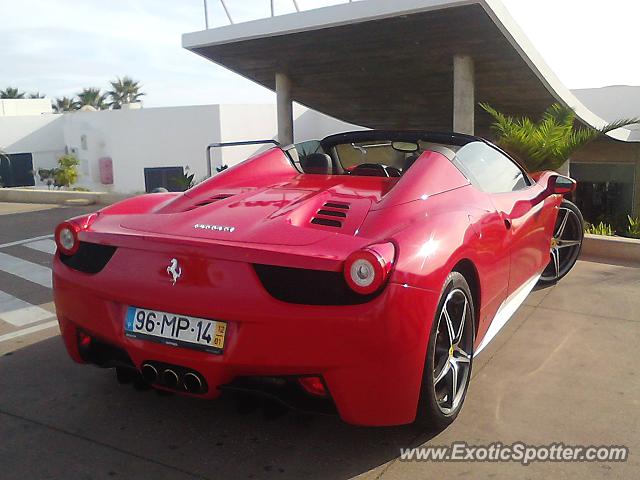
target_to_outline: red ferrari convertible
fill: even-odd
[[[579,255],[583,234],[580,210],[562,197],[575,189],[574,181],[551,171],[530,176],[502,150],[483,139],[464,135],[417,132],[365,131],[340,134],[295,146],[271,148],[183,193],[156,193],[125,200],[90,215],[68,220],[56,228],[57,252],[53,267],[55,303],[65,345],[74,361],[116,368],[118,380],[142,382],[155,388],[211,399],[226,391],[267,395],[299,409],[338,413],[343,420],[354,424],[380,426],[421,422],[443,428],[458,415],[467,392],[473,360],[503,326],[537,283],[554,283],[569,272]]]

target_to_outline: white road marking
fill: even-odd
[[[54,313],[15,297],[0,290],[0,320],[17,327],[22,327],[39,322],[46,322],[22,329],[0,336],[0,342],[7,341],[57,326]],[[52,288],[52,273],[50,268],[0,252],[0,270],[48,288]],[[12,242],[0,245],[0,249],[14,246],[23,245],[29,248],[53,255],[56,249],[55,243],[52,239],[54,235],[45,235]]]
[[[33,282],[48,288],[52,288],[52,274],[51,269],[25,260],[2,253],[0,253],[0,270],[22,278],[29,281]]]
[[[29,248],[53,255],[56,251],[56,244],[54,240],[50,239],[42,239],[44,240],[39,240],[32,242],[24,244],[24,246]]]
[[[4,321],[18,327],[24,326],[54,317],[53,313],[15,297],[0,290],[0,320]]]
[[[39,240],[49,239],[54,237],[53,233],[48,235],[40,236],[27,239],[20,240],[8,243],[2,244],[0,245],[0,249],[3,248],[20,245],[27,243],[33,242]]]
[[[14,332],[0,336],[0,343],[37,332],[43,330],[51,328],[58,326],[57,320],[56,320],[39,325],[36,325],[31,327]]]

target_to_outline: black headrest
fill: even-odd
[[[413,154],[405,159],[405,163],[403,168],[403,172],[405,172],[419,159],[420,155],[416,154]]]
[[[329,155],[321,153],[312,153],[301,158],[300,163],[302,169],[304,173],[326,175],[331,175],[333,170],[331,157]]]

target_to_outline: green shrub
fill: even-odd
[[[78,168],[80,162],[74,155],[69,154],[61,156],[58,160],[59,167],[56,172],[54,177],[56,186],[63,186],[68,188],[78,180]]]
[[[640,217],[633,218],[628,214],[628,220],[629,224],[626,232],[629,237],[634,238],[640,239]]]
[[[37,173],[39,177],[41,182],[45,183],[49,189],[55,184],[55,176],[57,169],[46,169],[40,168],[42,169],[38,169]]]
[[[181,191],[186,191],[193,187],[196,183],[194,179],[196,174],[190,174],[190,167],[186,166],[183,173],[179,176],[173,177],[173,181],[180,187]]]
[[[585,233],[597,235],[601,235],[614,236],[615,232],[612,226],[601,221],[598,225],[587,223],[585,225]]]
[[[80,162],[74,155],[67,154],[62,156],[58,159],[58,168],[48,169],[38,169],[37,173],[40,179],[40,181],[46,184],[49,189],[52,185],[56,188],[69,187],[77,181],[78,177],[78,166]]]

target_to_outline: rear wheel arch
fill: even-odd
[[[457,262],[452,270],[459,273],[464,276],[469,286],[473,299],[475,318],[475,327],[474,331],[476,336],[479,328],[481,297],[481,290],[479,277],[477,269],[474,263],[468,259],[463,259]]]

